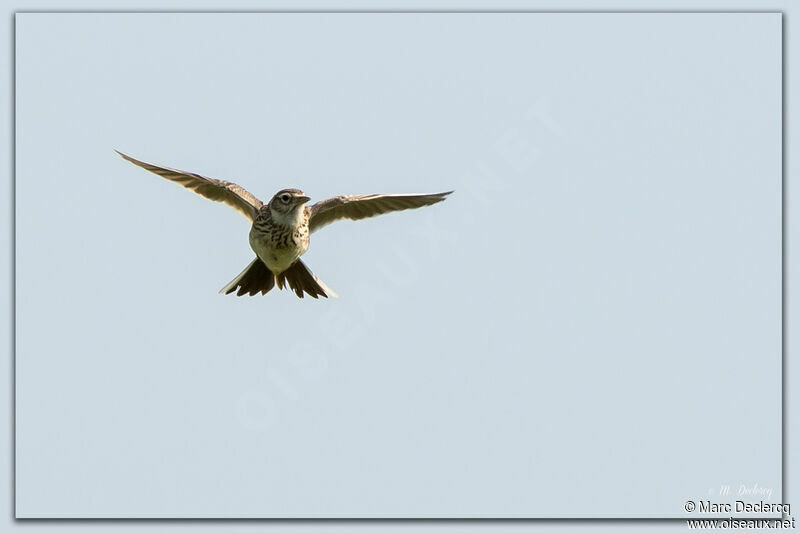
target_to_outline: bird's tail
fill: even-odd
[[[304,292],[317,299],[319,295],[326,298],[329,296],[336,297],[338,296],[312,273],[302,261],[298,259],[285,271],[276,275],[276,281],[279,288],[283,290],[285,283],[296,293],[299,298],[304,298]]]
[[[269,291],[275,286],[275,276],[257,256],[239,275],[220,290],[220,293],[229,294],[237,290],[237,296],[241,296],[245,294],[254,295],[260,292],[265,295]]]
[[[221,289],[220,293],[229,294],[235,291],[237,296],[241,296],[245,294],[254,295],[258,293],[266,294],[277,284],[281,290],[287,285],[296,293],[299,298],[304,298],[304,292],[315,298],[319,296],[328,297],[337,297],[337,295],[311,272],[302,261],[298,260],[285,271],[277,275],[273,274],[260,259],[256,258],[238,275],[234,279]]]

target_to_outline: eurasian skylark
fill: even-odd
[[[433,194],[385,194],[338,196],[307,206],[310,198],[298,189],[284,189],[276,193],[269,203],[264,203],[235,183],[205,177],[192,173],[145,163],[117,151],[119,155],[130,162],[162,177],[175,182],[211,200],[225,203],[242,213],[252,222],[249,238],[250,245],[257,257],[237,276],[219,292],[227,294],[236,291],[237,296],[269,292],[276,284],[282,290],[286,284],[301,298],[307,293],[314,298],[337,295],[313,274],[299,258],[308,250],[309,234],[339,219],[357,220],[390,212],[422,207],[443,201],[453,191]]]

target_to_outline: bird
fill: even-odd
[[[338,296],[310,271],[300,257],[308,250],[310,234],[340,219],[358,220],[391,212],[418,208],[441,202],[454,191],[429,194],[381,194],[337,196],[308,205],[310,199],[301,189],[289,188],[278,191],[268,203],[264,203],[236,183],[206,177],[193,173],[146,163],[115,150],[124,159],[148,171],[181,185],[210,200],[224,203],[240,212],[252,223],[249,235],[249,243],[256,256],[244,270],[219,291],[224,294],[249,295],[266,294],[276,286],[282,290],[287,286],[301,299],[306,294],[316,299],[321,296],[325,298]]]

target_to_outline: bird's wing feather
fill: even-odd
[[[309,227],[311,233],[339,219],[346,219],[357,220],[395,211],[418,208],[443,201],[453,191],[441,193],[429,194],[380,194],[353,196],[337,196],[317,203],[307,208],[310,216]]]
[[[235,183],[204,177],[200,175],[179,170],[157,166],[140,161],[117,151],[120,156],[132,163],[164,178],[177,183],[213,201],[223,202],[242,213],[251,221],[255,219],[258,211],[262,206],[262,202],[246,190]]]

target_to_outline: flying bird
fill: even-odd
[[[430,194],[383,194],[338,196],[309,205],[310,198],[300,189],[281,189],[266,204],[235,183],[206,177],[193,173],[154,165],[137,160],[121,152],[115,151],[124,159],[164,178],[177,183],[211,200],[225,203],[243,214],[252,223],[248,242],[257,256],[242,272],[219,291],[225,294],[236,292],[236,296],[265,294],[277,285],[282,290],[287,285],[302,299],[305,293],[314,298],[338,296],[312,273],[299,258],[308,250],[310,234],[337,220],[344,219],[358,220],[390,212],[423,207],[443,201],[453,191]]]

